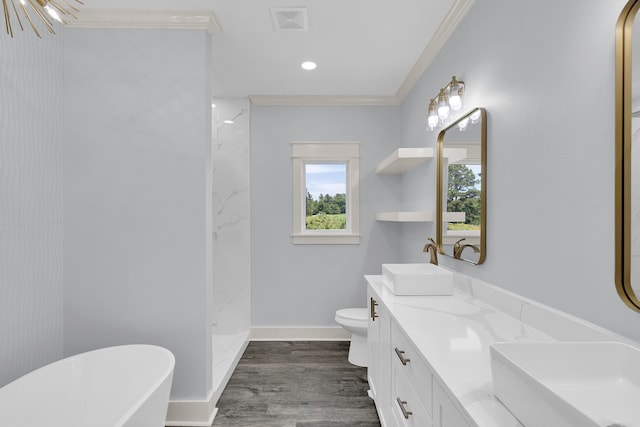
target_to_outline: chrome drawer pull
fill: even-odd
[[[395,352],[398,357],[403,365],[405,366],[410,362],[410,358],[406,358],[402,355],[406,352],[399,350],[396,346],[395,351]]]
[[[411,411],[407,411],[405,407],[405,406],[407,403],[406,401],[402,401],[398,396],[397,401],[397,402],[400,408],[405,419],[409,419],[409,417],[413,414]]]
[[[373,322],[378,316],[378,315],[376,312],[375,307],[379,305],[378,304],[374,299],[373,297],[370,297],[370,316]]]

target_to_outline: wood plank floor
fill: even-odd
[[[219,410],[212,427],[240,426],[245,427],[379,427],[380,425],[373,401],[367,395],[368,386],[366,369],[351,365],[347,360],[349,342],[265,342],[255,341],[250,343],[218,402]]]

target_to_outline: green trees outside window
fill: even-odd
[[[306,204],[306,229],[311,230],[334,229],[346,229],[346,194],[343,193],[332,196],[328,194],[325,195],[321,194],[315,200],[312,195],[307,191]]]

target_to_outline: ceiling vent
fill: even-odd
[[[307,8],[271,8],[271,12],[275,30],[278,31],[308,31],[308,27]]]

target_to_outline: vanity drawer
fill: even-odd
[[[399,328],[393,322],[391,334],[391,352],[392,364],[395,370],[397,367],[398,372],[403,372],[416,393],[419,400],[424,406],[429,416],[432,417],[432,375],[426,364],[420,356],[417,351]]]
[[[393,379],[392,392],[392,399],[391,403],[393,416],[395,423],[398,427],[432,427],[432,421],[430,416],[424,406],[413,387],[410,384],[406,373],[399,364],[394,364],[392,375]]]

